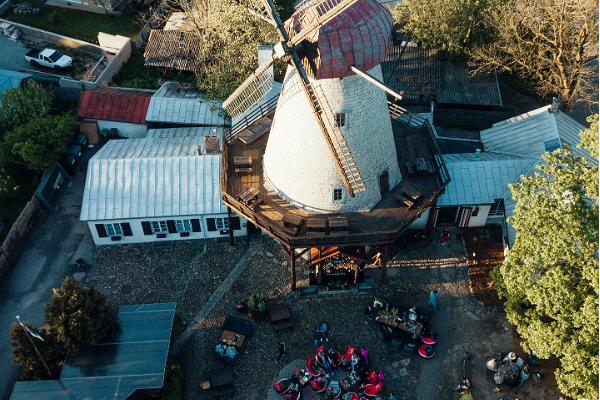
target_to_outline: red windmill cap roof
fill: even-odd
[[[123,122],[139,124],[144,124],[149,105],[153,92],[129,89],[107,88],[96,88],[85,91],[82,95],[78,109],[78,117],[83,118]]]
[[[352,74],[349,67],[353,66],[366,72],[383,61],[387,53],[392,27],[392,17],[389,11],[375,0],[359,0],[324,25],[313,35],[305,40],[316,44],[318,57],[314,57],[314,74],[316,79],[324,79],[341,78]],[[320,11],[318,5],[323,1],[311,1],[301,8],[285,23],[297,33],[304,27],[310,26],[319,16]]]

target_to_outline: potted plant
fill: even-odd
[[[253,319],[260,319],[264,317],[266,313],[267,300],[265,296],[261,294],[254,294],[247,300],[248,312],[249,316]]]

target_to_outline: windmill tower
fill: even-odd
[[[268,8],[261,15],[277,27],[282,40],[276,47],[273,57],[265,63],[225,101],[224,106],[235,118],[256,104],[270,89],[271,76],[268,68],[277,57],[290,62],[285,78],[264,156],[264,185],[287,201],[308,213],[369,211],[381,200],[382,194],[401,181],[389,112],[386,91],[396,97],[401,97],[383,84],[380,65],[385,56],[392,27],[391,14],[375,0],[346,0],[308,1],[302,4],[284,25],[270,2],[266,0]]]
[[[384,261],[390,246],[404,230],[420,217],[428,225],[435,220],[435,212],[425,214],[450,180],[428,121],[404,131],[398,128],[398,116],[409,112],[394,102],[403,97],[382,83],[381,64],[388,50],[392,25],[392,15],[375,0],[305,0],[284,25],[270,0],[261,0],[264,7],[250,8],[255,15],[276,27],[280,40],[269,57],[222,104],[232,117],[233,127],[227,132],[223,154],[222,185],[223,202],[233,210],[286,247],[290,259],[293,290],[296,282],[295,260],[310,250],[317,250],[313,264],[346,250],[355,255],[366,253],[365,245],[383,248]],[[273,79],[272,65],[278,58],[288,64],[282,90],[278,98],[272,97]],[[386,261],[381,262],[384,277]]]

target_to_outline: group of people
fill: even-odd
[[[529,379],[530,376],[529,367],[522,358],[517,356],[514,352],[509,352],[507,355],[500,359],[495,359],[488,361],[487,366],[488,369],[494,372],[494,380],[497,385],[505,384],[511,387],[515,387]]]

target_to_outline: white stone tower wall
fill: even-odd
[[[304,93],[300,91],[297,74],[292,68],[288,69],[264,156],[264,170],[265,186],[275,191],[283,198],[308,212],[364,211],[369,210],[381,199],[379,181],[380,173],[388,171],[390,189],[399,183],[401,179],[385,92],[359,76],[317,81],[322,88],[334,112],[346,112],[346,126],[342,129],[361,173],[367,189],[351,198],[345,189],[336,167]],[[343,189],[342,201],[333,201],[333,189]],[[381,67],[376,65],[369,73],[381,80]]]

